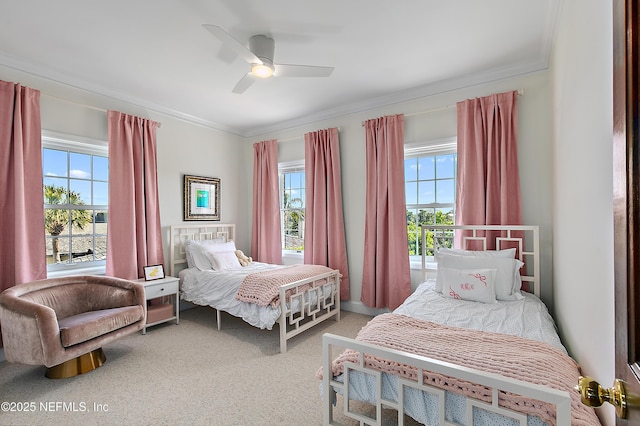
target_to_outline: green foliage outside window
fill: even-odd
[[[283,195],[283,212],[282,210],[284,225],[285,243],[284,250],[303,251],[304,249],[304,225],[305,215],[303,201],[301,198],[297,197],[292,198],[288,192],[284,192]]]
[[[421,243],[420,226],[425,225],[454,225],[454,216],[452,210],[447,212],[441,210],[431,209],[420,209],[417,214],[410,210],[406,211],[407,219],[407,227],[409,251],[410,256],[422,254],[420,247]],[[429,232],[426,239],[426,247],[433,247],[433,234]],[[444,242],[439,242],[440,246],[446,246],[451,247],[452,241],[448,240]],[[432,255],[430,249],[427,255]]]

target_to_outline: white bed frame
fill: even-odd
[[[280,335],[280,352],[285,353],[287,349],[287,341],[306,330],[332,317],[336,321],[340,321],[340,273],[336,270],[306,279],[300,280],[280,287],[280,315],[278,320]],[[175,277],[179,277],[179,272],[187,267],[186,254],[184,248],[184,242],[188,240],[202,240],[220,238],[235,240],[235,224],[223,224],[199,223],[174,225],[170,226],[170,274]],[[215,309],[218,330],[221,330],[221,310],[211,306]],[[324,294],[323,288],[330,286],[331,290],[329,295]],[[294,311],[291,307],[297,299],[299,308]],[[290,295],[285,297],[286,291],[291,291]],[[310,302],[315,299],[315,303]],[[310,286],[304,289],[306,285]]]
[[[528,423],[526,415],[498,406],[498,394],[501,390],[556,405],[557,425],[571,425],[570,413],[571,399],[568,393],[545,387],[409,353],[391,349],[331,334],[324,334],[322,346],[323,368],[323,417],[325,425],[338,425],[333,418],[333,402],[338,391],[342,394],[344,410],[343,415],[357,421],[362,425],[382,425],[382,408],[389,408],[397,410],[397,425],[404,425],[404,391],[408,388],[418,389],[436,395],[440,398],[439,415],[441,425],[453,425],[445,420],[444,390],[422,383],[423,371],[431,371],[482,385],[490,389],[493,395],[491,404],[470,398],[466,399],[467,426],[473,424],[473,411],[474,407],[497,413],[514,419],[524,426]],[[468,231],[465,241],[479,241],[486,249],[488,240],[484,237],[485,231],[503,231],[501,236],[496,239],[496,248],[505,247],[510,240],[509,247],[518,244],[519,259],[526,263],[527,274],[522,276],[523,282],[529,282],[533,287],[533,293],[539,296],[540,292],[539,241],[539,230],[537,226],[439,226],[435,225],[422,227],[422,247],[437,250],[437,238],[433,238],[435,247],[426,247],[426,231],[431,232],[440,237],[453,238],[453,232]],[[346,348],[360,352],[359,363],[345,363],[345,373],[351,370],[364,372],[377,378],[377,396],[375,406],[375,419],[359,412],[351,410],[349,401],[355,400],[349,397],[348,374],[344,374],[344,384],[334,379],[331,374],[331,364],[334,358]],[[365,354],[417,367],[418,372],[416,381],[398,378],[398,402],[384,400],[381,395],[382,383],[382,373],[365,365],[364,360]],[[423,255],[422,264],[425,275],[430,269],[426,257],[427,250],[422,250]],[[521,239],[518,235],[525,235]]]

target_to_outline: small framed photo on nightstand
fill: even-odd
[[[165,278],[164,268],[162,264],[157,265],[144,266],[144,275],[145,281],[149,281],[159,279]]]

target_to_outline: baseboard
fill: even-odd
[[[180,304],[179,307],[181,312],[201,306],[202,305],[196,305],[192,303],[186,301],[180,300]]]
[[[346,301],[341,301],[340,306],[341,310],[367,315],[374,316],[384,313],[390,312],[390,310],[386,308],[384,309],[371,308],[360,301],[353,301],[350,300]]]

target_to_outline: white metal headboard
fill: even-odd
[[[184,248],[184,242],[188,240],[204,240],[222,238],[226,241],[235,239],[235,224],[196,223],[198,224],[187,224],[171,225],[169,237],[170,245],[170,275],[177,277],[178,272],[187,265],[186,254]]]
[[[462,247],[455,247],[464,249],[483,250],[494,245],[497,250],[506,248],[517,247],[517,257],[526,264],[521,270],[521,281],[529,283],[529,291],[540,297],[540,265],[539,226],[516,225],[425,225],[421,227],[422,255],[422,269],[424,274],[435,269],[427,265],[427,251],[437,252],[438,248],[446,245],[442,242],[450,242],[446,246],[450,247],[454,240],[457,233],[462,233]],[[434,234],[433,245],[427,245],[427,237],[428,233]],[[496,244],[489,244],[489,239]]]

